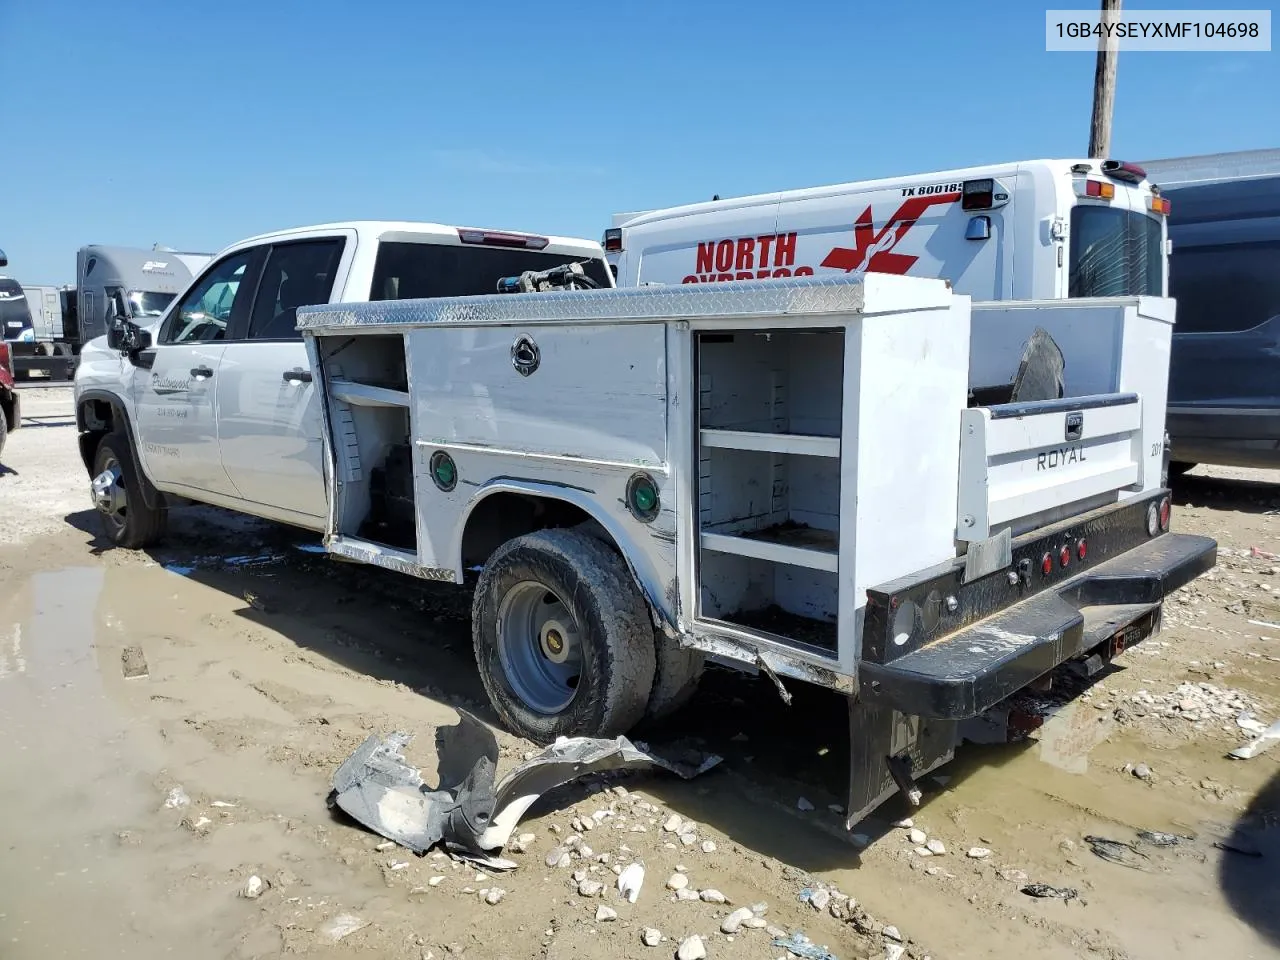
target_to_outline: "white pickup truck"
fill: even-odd
[[[84,346],[75,379],[75,404],[82,457],[93,478],[93,495],[107,536],[118,545],[137,548],[156,542],[165,531],[167,504],[179,499],[207,503],[314,530],[324,530],[327,510],[322,460],[321,413],[301,335],[296,328],[297,307],[316,304],[494,293],[500,278],[578,261],[599,286],[614,286],[598,242],[424,223],[363,221],[322,225],[252,237],[221,251],[160,317],[143,328],[119,316],[113,332]]]

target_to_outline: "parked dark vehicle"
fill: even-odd
[[[9,343],[0,341],[0,452],[1,454],[9,431],[17,428],[21,423],[20,402],[21,398],[15,387],[13,361]],[[0,267],[7,266],[7,257],[0,249]]]
[[[1177,300],[1177,321],[1172,342],[1167,425],[1170,436],[1170,471],[1174,476],[1199,463],[1252,467],[1280,467],[1280,150],[1190,159],[1182,170],[1171,160],[1168,175],[1160,173],[1161,163],[1150,163],[1172,206],[1169,224],[1172,252],[1170,260],[1170,294]],[[1198,171],[1189,170],[1189,161],[1204,161]]]

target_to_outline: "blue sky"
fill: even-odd
[[[599,237],[612,213],[740,194],[1020,159],[1086,153],[1094,56],[1044,52],[1044,5],[1012,0],[973,3],[731,2],[552,5],[494,0],[344,0],[176,0],[0,0],[1,76],[8,142],[0,154],[0,245],[10,257],[9,274],[30,283],[72,282],[76,248],[92,242],[212,251],[256,232],[355,217],[413,219]],[[1280,68],[1275,53],[1127,53],[1121,56],[1112,155],[1131,159],[1280,146]],[[1149,8],[1205,6],[1162,0]]]

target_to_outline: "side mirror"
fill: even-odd
[[[123,322],[108,305],[107,316],[107,342],[109,347],[114,350],[125,350],[125,326]]]

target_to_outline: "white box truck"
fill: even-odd
[[[811,276],[837,276],[861,271],[947,279],[956,291],[981,300],[1036,299],[1101,296],[1161,296],[1167,293],[1166,203],[1138,165],[1121,161],[1060,159],[1025,161],[717,200],[635,214],[618,214],[604,236],[605,253],[617,264],[618,286],[691,284]]]

